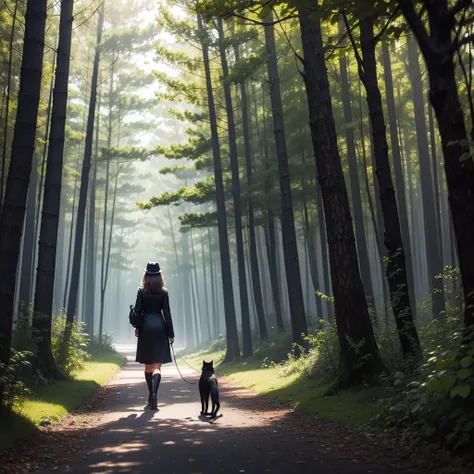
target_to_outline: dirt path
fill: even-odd
[[[61,423],[43,431],[31,442],[10,454],[11,465],[4,459],[0,472],[14,472],[121,473],[211,474],[218,473],[285,473],[352,474],[392,472],[412,473],[408,461],[397,452],[386,448],[382,451],[364,437],[349,433],[343,428],[309,415],[296,414],[244,390],[230,386],[221,379],[222,416],[213,423],[199,419],[200,402],[196,386],[188,385],[180,379],[175,368],[170,364],[165,367],[159,393],[160,409],[157,413],[144,408],[147,394],[141,366],[130,361],[116,377],[77,412],[65,418]],[[185,377],[196,380],[196,374],[183,368],[182,372]]]

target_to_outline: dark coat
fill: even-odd
[[[168,338],[174,338],[174,332],[170,309],[168,292],[165,290],[155,294],[146,293],[139,289],[137,295],[135,309],[137,313],[143,312],[143,318],[138,328],[138,336],[136,362],[144,364],[163,363],[167,363],[172,361],[170,351]]]

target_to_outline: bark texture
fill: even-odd
[[[304,76],[309,108],[309,121],[317,169],[317,175],[321,190],[325,216],[332,284],[335,303],[335,314],[341,351],[339,372],[334,389],[346,388],[364,381],[373,382],[383,369],[383,364],[374,337],[360,274],[348,197],[337,142],[336,130],[334,121],[319,18],[314,18],[309,7],[316,7],[318,2],[312,1],[307,8],[300,9],[299,17],[304,57]]]
[[[205,71],[210,125],[211,130],[214,172],[216,191],[216,202],[218,217],[218,229],[222,279],[224,302],[224,308],[226,325],[227,347],[225,358],[226,361],[230,361],[240,357],[240,351],[237,330],[236,316],[234,298],[232,286],[232,277],[230,261],[230,254],[228,237],[227,220],[225,205],[225,198],[223,182],[223,176],[220,152],[219,139],[211,73],[208,47],[203,26],[202,18],[198,15],[197,19],[199,32],[202,36],[202,52]]]
[[[270,95],[272,107],[273,126],[278,164],[281,196],[281,215],[283,246],[286,274],[287,289],[289,301],[289,307],[291,318],[293,342],[303,346],[307,345],[303,337],[307,332],[307,328],[300,271],[293,207],[291,184],[283,115],[281,94],[274,33],[274,25],[264,26],[265,32],[265,41],[267,53],[267,62],[268,78],[270,85]],[[272,15],[268,13],[267,18],[271,24]]]
[[[408,283],[403,242],[402,238],[397,204],[392,179],[388,151],[385,122],[380,91],[377,80],[377,71],[375,49],[375,42],[372,18],[361,14],[359,21],[361,50],[362,56],[359,74],[367,93],[367,99],[371,124],[376,172],[378,182],[383,221],[384,239],[388,255],[386,271],[390,294],[390,298],[402,351],[405,357],[418,357],[421,351],[419,339],[411,311],[408,289]]]
[[[0,221],[0,284],[0,364],[8,364],[10,355],[14,301],[15,286],[21,241],[21,237],[25,215],[29,183],[33,159],[39,103],[40,99],[43,59],[43,51],[47,6],[47,0],[28,0],[26,7],[24,42],[17,107],[17,115],[15,123],[11,157]],[[4,366],[0,365],[0,378],[4,372]],[[3,389],[0,385],[0,398]]]

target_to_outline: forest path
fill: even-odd
[[[36,452],[35,457],[22,453],[22,468],[31,472],[103,473],[152,473],[163,472],[167,474],[262,473],[279,473],[358,474],[396,472],[413,472],[397,450],[379,449],[364,437],[350,433],[344,428],[310,415],[294,413],[246,390],[231,386],[221,379],[221,417],[212,423],[199,418],[200,405],[197,386],[182,382],[173,364],[165,365],[159,393],[159,412],[154,412],[145,408],[147,393],[142,366],[133,362],[132,354],[128,354],[129,360],[124,369],[79,410],[65,418],[61,423],[40,433],[31,450]],[[197,381],[197,374],[184,366],[181,371],[186,378]],[[24,472],[18,466],[14,472]]]

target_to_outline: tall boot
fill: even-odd
[[[153,388],[152,405],[151,403],[152,410],[156,410],[158,409],[158,405],[157,394],[159,387],[161,379],[161,373],[155,373],[153,376]]]
[[[148,403],[149,407],[152,403],[153,389],[153,372],[145,372],[145,377],[148,388],[149,394],[148,399]]]

